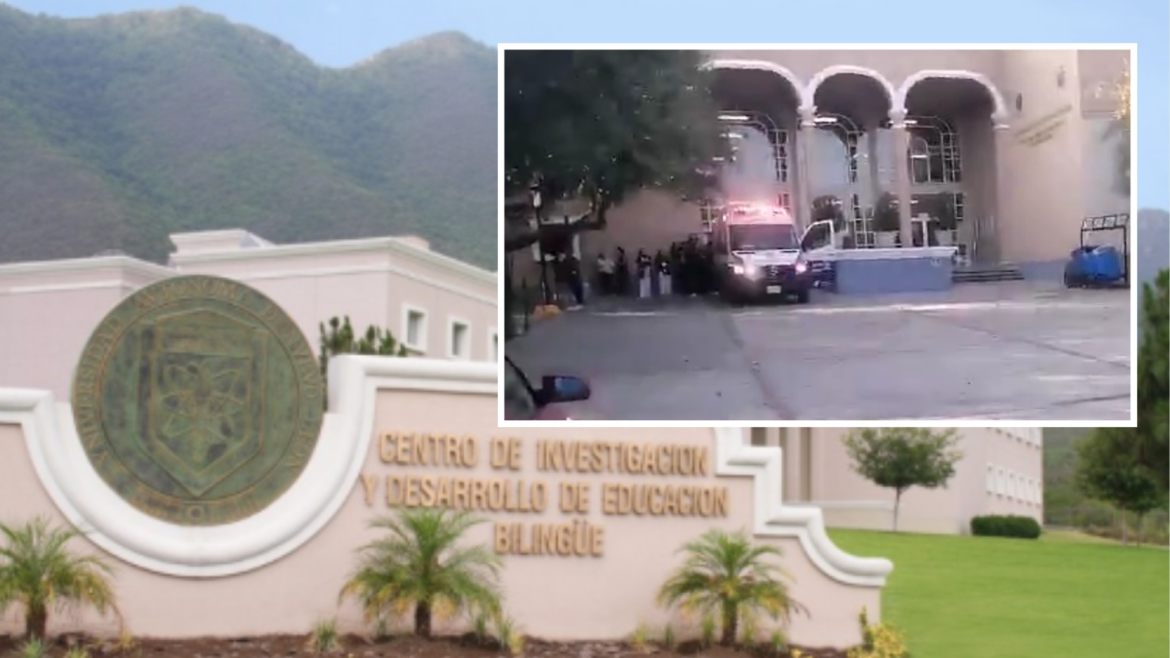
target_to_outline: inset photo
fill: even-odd
[[[501,246],[504,341],[501,422],[656,422],[1001,421],[1016,424],[1133,425],[1134,421],[1136,281],[1132,274],[1135,226],[1165,226],[1164,216],[1143,222],[1133,205],[1131,83],[1137,48],[1129,45],[960,46],[645,46],[501,45]]]

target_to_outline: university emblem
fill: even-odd
[[[235,522],[262,510],[283,494],[303,470],[315,445],[322,421],[324,391],[316,360],[302,334],[285,313],[260,293],[230,280],[201,276],[172,278],[145,288],[122,301],[97,327],[86,346],[73,383],[74,417],[89,460],[102,478],[130,504],[156,518],[183,525],[214,525]]]

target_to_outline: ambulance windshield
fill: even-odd
[[[800,248],[794,226],[790,224],[740,224],[729,226],[729,246],[731,251],[796,250]]]

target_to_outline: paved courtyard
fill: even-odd
[[[538,324],[526,335],[507,343],[504,351],[534,379],[543,374],[578,374],[590,379],[594,397],[573,410],[573,417],[601,420],[861,420],[928,419],[1055,420],[1128,420],[1130,401],[1130,293],[1116,290],[1067,290],[1053,283],[1008,282],[958,285],[952,292],[859,298],[817,293],[809,305],[726,307],[715,298],[657,301],[607,300]]]

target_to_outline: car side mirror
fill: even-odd
[[[586,400],[590,398],[591,392],[589,385],[585,380],[577,377],[552,375],[542,377],[542,384],[539,394],[541,405],[562,403]]]

